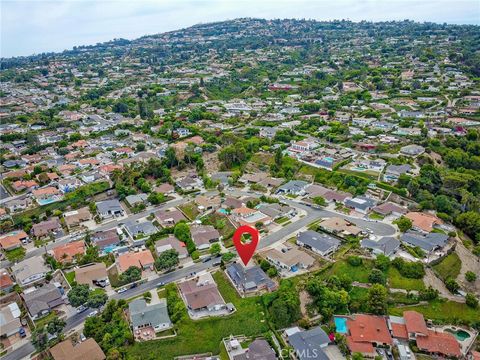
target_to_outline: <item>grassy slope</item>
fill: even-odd
[[[226,317],[219,317],[195,321],[191,320],[187,315],[178,323],[176,324],[178,336],[171,339],[153,341],[142,343],[137,343],[132,347],[128,348],[129,359],[145,359],[149,358],[160,359],[172,359],[176,356],[190,354],[206,353],[210,352],[217,355],[220,351],[221,339],[232,334],[257,335],[262,334],[268,331],[268,326],[263,313],[263,307],[259,297],[255,297],[243,299],[239,297],[222,272],[217,272],[214,276],[221,294],[226,302],[232,302],[235,306],[237,310],[233,315]]]

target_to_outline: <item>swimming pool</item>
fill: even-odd
[[[55,198],[47,198],[43,199],[37,199],[37,201],[41,206],[49,204],[54,202],[57,201]]]
[[[323,160],[328,162],[332,162],[335,160],[331,157],[324,157]]]
[[[350,169],[357,171],[366,171],[366,169],[361,167],[353,167]]]
[[[217,211],[220,213],[227,215],[229,214],[229,211],[225,209],[221,208]]]
[[[103,247],[103,252],[107,254],[108,254],[114,251],[117,247],[116,245],[109,245],[104,248]]]
[[[447,328],[445,331],[446,332],[453,334],[459,341],[463,341],[469,338],[470,338],[470,334],[467,332],[461,329],[455,330]]]
[[[337,333],[344,334],[348,333],[347,320],[347,318],[345,317],[334,317],[334,321]]]

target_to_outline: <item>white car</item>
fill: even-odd
[[[98,310],[95,310],[91,312],[86,316],[88,317],[92,317],[97,315],[98,314]]]
[[[128,288],[124,287],[119,289],[118,288],[117,293],[119,293],[119,294],[127,291],[127,289]]]

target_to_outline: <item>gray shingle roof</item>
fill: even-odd
[[[327,252],[330,248],[335,247],[340,245],[340,241],[337,239],[329,235],[324,233],[320,233],[310,230],[298,234],[297,240],[304,244],[312,248],[312,249],[316,249],[322,252]]]
[[[362,247],[374,250],[379,250],[388,256],[392,254],[395,250],[397,250],[400,245],[400,241],[392,237],[383,237],[378,241],[374,241],[367,239],[365,239],[361,241],[361,245]]]
[[[289,336],[288,340],[291,345],[296,351],[300,360],[312,359],[313,355],[315,359],[328,360],[327,355],[323,352],[322,347],[328,344],[330,340],[327,334],[320,327],[316,327],[309,330],[295,333]]]
[[[237,287],[240,287],[244,290],[251,290],[256,287],[260,287],[266,285],[268,289],[274,289],[276,286],[274,282],[270,279],[260,267],[256,266],[249,268],[245,268],[237,263],[235,263],[227,267],[227,271],[230,277],[233,281]]]
[[[432,232],[427,234],[418,233],[420,232],[409,231],[401,236],[401,240],[406,243],[413,246],[418,246],[422,249],[430,252],[436,248],[445,246],[448,241],[449,237],[448,235],[440,233],[436,233]]]
[[[167,308],[167,304],[165,299],[160,299],[159,303],[151,305],[147,305],[145,299],[136,299],[129,304],[129,308],[130,318],[131,323],[134,328],[140,326],[150,324],[154,327],[166,323],[171,323],[168,313]]]

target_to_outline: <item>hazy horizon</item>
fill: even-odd
[[[409,19],[414,21],[456,24],[480,24],[480,2],[476,0],[462,0],[458,1],[432,0],[419,1],[415,0],[337,0],[335,4],[325,1],[300,0],[296,1],[278,0],[257,1],[251,0],[189,0],[163,1],[141,0],[137,1],[117,0],[94,1],[90,0],[1,0],[1,57],[26,56],[46,52],[60,52],[73,46],[90,45],[118,38],[134,39],[146,35],[156,34],[188,27],[197,24],[228,20],[245,17],[272,19],[285,18],[309,19],[323,21],[344,19],[354,21],[384,21]]]

